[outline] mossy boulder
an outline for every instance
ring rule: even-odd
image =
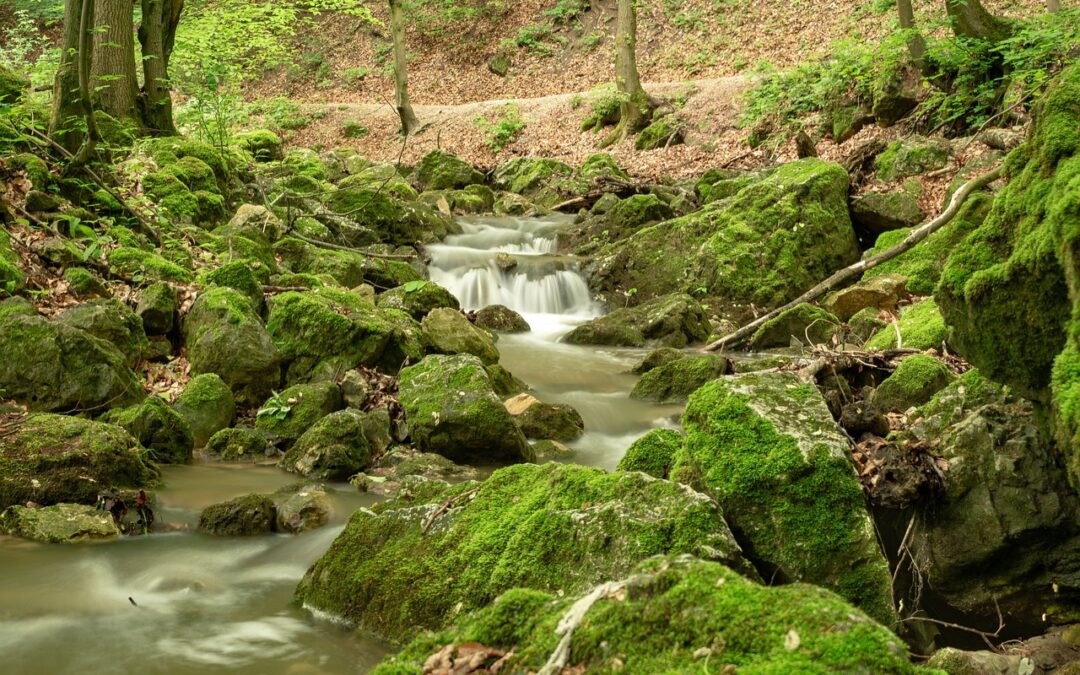
[[[215,536],[251,536],[271,533],[275,522],[275,508],[273,500],[267,495],[251,494],[209,506],[200,513],[198,524],[199,531]]]
[[[142,321],[126,304],[114,299],[98,299],[67,308],[58,315],[56,320],[65,325],[82,330],[89,334],[113,344],[125,357],[129,367],[133,367],[141,360],[149,345]]]
[[[493,390],[491,381],[480,358],[466,354],[452,356],[434,355],[425,357],[419,364],[401,370],[399,386],[399,399],[404,409],[413,444],[421,451],[440,454],[456,462],[486,464],[530,461],[534,459],[530,446]]]
[[[440,150],[435,150],[424,157],[416,167],[414,174],[416,181],[426,190],[461,189],[471,185],[484,183],[484,175],[466,162],[451,154]]]
[[[929,355],[915,354],[904,360],[876,389],[873,398],[873,403],[880,411],[904,411],[927,402],[936,393],[953,381],[956,376],[939,360]]]
[[[226,263],[201,275],[199,279],[202,284],[207,287],[214,286],[225,288],[231,288],[244,294],[255,311],[261,313],[265,303],[262,287],[248,263],[243,260],[235,260]]]
[[[109,293],[100,279],[94,272],[82,267],[68,267],[64,269],[63,278],[67,283],[69,289],[75,297],[84,298],[95,296],[108,297]],[[0,280],[0,285],[4,284]]]
[[[421,674],[425,663],[447,663],[461,668],[483,656],[485,649],[495,650],[489,661],[506,652],[503,663],[508,672],[541,672],[553,654],[559,653],[563,618],[584,612],[584,620],[569,634],[564,672],[689,673],[715,669],[752,673],[795,673],[866,672],[912,674],[923,671],[909,661],[905,644],[891,632],[835,594],[805,583],[773,587],[756,584],[725,566],[687,556],[670,556],[642,562],[626,579],[608,578],[610,585],[566,594],[521,587],[506,591],[485,609],[459,617],[452,628],[419,636],[372,671],[373,675]]]
[[[6,67],[0,65],[0,104],[12,105],[20,102],[25,96],[29,89],[30,82],[21,75]]]
[[[142,291],[134,313],[142,320],[143,327],[147,335],[159,336],[169,334],[177,324],[178,312],[178,300],[176,290],[166,282],[159,282],[151,285]]]
[[[761,326],[751,337],[751,349],[765,349],[779,347],[789,347],[794,343],[807,346],[824,344],[828,345],[832,339],[841,329],[840,320],[828,311],[807,303],[802,303],[781,313]]]
[[[498,362],[500,356],[491,334],[473,325],[466,316],[457,310],[449,308],[436,308],[426,315],[421,323],[421,327],[430,345],[436,353],[449,354],[473,354],[486,364],[493,364]]]
[[[173,405],[174,410],[185,420],[191,431],[194,447],[199,448],[205,446],[212,436],[231,425],[236,415],[236,405],[234,396],[230,387],[221,377],[214,373],[206,373],[195,377],[189,382]]]
[[[123,246],[108,252],[107,261],[111,269],[129,277],[140,275],[146,280],[157,281],[170,281],[182,283],[190,283],[194,281],[194,275],[189,266],[183,266],[167,259],[153,252],[129,246]]]
[[[894,311],[898,302],[907,295],[907,278],[900,275],[882,275],[860,281],[853,285],[830,294],[822,302],[823,307],[841,320],[847,321],[864,309],[871,308],[876,311]]]
[[[334,214],[346,218],[367,229],[376,233],[381,241],[396,245],[412,245],[425,240],[426,236],[420,219],[399,200],[373,187],[357,189],[338,189],[325,197],[325,206]],[[364,245],[371,242],[356,238],[348,227],[337,233],[352,245]]]
[[[583,163],[579,171],[580,176],[586,180],[591,182],[601,178],[629,180],[629,176],[617,163],[611,154],[604,152],[591,154]]]
[[[506,401],[505,406],[526,438],[561,441],[573,441],[584,433],[584,422],[580,414],[571,406],[564,404],[554,404],[542,402],[530,395],[522,393]]]
[[[889,567],[880,549],[850,454],[848,440],[834,422],[822,396],[813,384],[803,384],[795,374],[772,373],[734,376],[713,380],[691,395],[683,420],[687,442],[677,454],[670,476],[717,498],[727,519],[749,544],[755,560],[779,580],[811,582],[833,590],[888,626],[894,622]]]
[[[254,429],[245,427],[236,427],[220,430],[211,437],[204,448],[203,454],[208,457],[228,461],[263,461],[277,456],[277,451],[270,443],[263,434]]]
[[[15,297],[0,303],[0,387],[8,398],[14,399],[37,411],[62,411],[99,410],[112,406],[127,405],[145,398],[145,392],[135,375],[128,366],[129,359],[112,344],[77,328],[58,321],[50,321],[39,315],[27,301]]]
[[[71,503],[94,504],[101,490],[150,487],[159,480],[158,468],[146,455],[146,450],[122,428],[79,418],[48,414],[32,414],[28,416],[4,420],[10,432],[0,437],[0,507],[33,502],[48,505],[64,502]]]
[[[278,135],[268,129],[258,129],[235,135],[232,141],[251,154],[256,162],[267,162],[281,160],[283,156],[282,149],[282,140]]]
[[[871,240],[877,235],[888,231],[913,227],[924,221],[925,215],[918,203],[918,195],[911,191],[902,189],[894,192],[867,192],[851,200],[851,212],[853,223],[870,236]]]
[[[213,287],[200,294],[184,319],[184,338],[193,374],[215,373],[230,386],[239,403],[249,405],[261,403],[280,382],[279,353],[256,311],[244,294],[231,288]]]
[[[578,326],[564,337],[564,341],[571,344],[584,344],[640,347],[651,345],[681,348],[691,343],[703,341],[709,335],[711,326],[704,309],[698,301],[685,294],[676,294],[656,299],[636,307],[616,309],[608,314]]]
[[[452,485],[424,481],[393,501],[357,511],[341,535],[301,581],[295,596],[308,606],[340,615],[362,628],[399,641],[420,628],[440,628],[451,621],[455,613],[484,607],[504,591],[517,586],[552,592],[580,593],[600,582],[626,574],[639,561],[661,553],[693,553],[741,566],[741,553],[713,500],[672,483],[657,480],[640,473],[609,473],[581,466],[550,464],[541,466],[524,464],[498,470],[486,482]]]
[[[949,144],[943,140],[916,136],[912,136],[892,142],[874,161],[878,179],[885,181],[892,181],[923,174],[943,168],[947,165],[952,153]]]
[[[396,309],[409,314],[413,319],[420,321],[429,312],[438,308],[460,309],[460,305],[456,297],[443,287],[431,281],[415,281],[387,290],[378,296],[376,304],[380,307]]]
[[[650,431],[639,438],[632,443],[617,466],[618,471],[640,471],[656,478],[666,479],[674,462],[675,455],[682,448],[684,441],[682,435],[675,430],[659,428]]]
[[[152,457],[157,461],[163,463],[187,463],[191,461],[194,444],[192,432],[185,418],[173,409],[163,400],[156,396],[149,396],[141,403],[127,408],[111,410],[102,417],[102,421],[118,426],[124,429],[144,447],[149,450]]]
[[[859,259],[859,248],[847,211],[848,174],[841,166],[816,159],[803,159],[748,178],[731,196],[713,202],[696,212],[641,229],[628,238],[604,246],[586,269],[593,289],[618,297],[636,288],[635,298],[647,299],[677,292],[694,293],[713,300],[717,306],[741,317],[752,303],[757,308],[778,306],[793,299],[835,271]]]
[[[586,238],[594,238],[601,241],[610,241],[619,240],[630,236],[646,225],[673,218],[675,214],[670,206],[654,194],[638,194],[620,200],[616,200],[608,207],[595,214],[586,221],[586,228],[583,234]]]
[[[522,157],[510,160],[496,168],[493,175],[493,188],[521,195],[536,205],[546,209],[574,196],[582,194],[588,189],[589,182],[583,178],[570,166],[560,161],[552,159],[539,159]]]
[[[281,258],[281,267],[290,273],[328,276],[338,285],[351,288],[366,282],[387,289],[422,280],[421,275],[411,266],[403,261],[376,259],[357,253],[316,248],[292,237],[286,237],[274,246],[273,253]]]
[[[280,466],[288,471],[324,480],[346,480],[370,467],[373,459],[373,450],[365,435],[363,414],[350,408],[326,416],[317,421],[303,434],[282,459]]]
[[[479,327],[491,331],[505,333],[514,333],[529,332],[531,328],[527,321],[517,312],[503,305],[490,305],[476,312],[475,324]]]
[[[682,350],[669,347],[663,347],[651,351],[640,361],[633,367],[632,372],[636,374],[642,375],[652,370],[669,364],[682,358],[686,358],[688,354]]]
[[[425,348],[424,336],[419,325],[408,315],[398,310],[376,307],[370,301],[350,292],[326,287],[304,292],[287,292],[272,298],[268,329],[284,360],[286,384],[325,379],[335,379],[359,365],[379,368],[386,372],[396,372],[406,360],[417,361],[423,356]]]
[[[0,514],[0,533],[46,543],[71,543],[117,539],[121,534],[109,513],[89,505],[75,504],[57,504],[50,506],[35,508],[29,508],[19,505],[9,507]]]
[[[711,380],[730,372],[730,363],[725,357],[714,355],[702,355],[700,356],[687,356],[649,370],[643,374],[630,393],[630,398],[661,403],[678,403],[685,402],[690,394]]]
[[[330,497],[325,487],[320,484],[304,483],[298,485],[288,486],[277,491],[271,495],[275,506],[275,531],[285,533],[297,534],[321,527],[328,523],[333,510]]]
[[[399,200],[408,201],[415,201],[418,196],[417,190],[401,175],[393,164],[384,163],[370,165],[359,171],[351,174],[338,183],[338,187],[342,189],[381,189]]]
[[[258,415],[256,422],[256,428],[265,435],[290,446],[319,420],[326,416],[343,408],[344,404],[340,387],[333,380],[307,384],[301,384],[290,387],[272,397],[263,407],[263,411],[270,413]],[[270,404],[283,404],[288,410],[278,414],[274,414],[274,407]]]
[[[635,150],[644,151],[668,147],[674,145],[680,145],[684,142],[682,123],[673,115],[664,115],[655,120],[640,132],[635,142]]]
[[[866,344],[867,350],[880,350],[897,348],[896,328],[899,328],[903,348],[926,350],[931,349],[941,350],[944,343],[951,341],[948,328],[934,299],[928,298],[901,310],[895,326],[891,325],[885,327],[871,338]]]
[[[19,258],[11,246],[10,235],[6,232],[0,229],[0,297],[7,295],[13,295],[25,287],[25,276],[19,266]]]

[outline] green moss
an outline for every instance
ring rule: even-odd
[[[226,461],[263,461],[276,454],[276,450],[261,433],[249,428],[231,428],[220,430],[210,438],[204,450],[204,455]]]
[[[116,425],[124,429],[142,445],[150,451],[150,455],[158,462],[169,463],[187,463],[191,461],[194,444],[192,432],[187,420],[157,396],[150,396],[138,405],[110,411],[102,417],[102,421]]]
[[[704,309],[698,301],[686,294],[674,294],[669,296],[658,298],[637,307],[616,309],[603,316],[579,326],[565,336],[564,341],[573,344],[611,345],[639,347],[654,343],[658,346],[681,348],[689,344],[704,340],[709,334],[711,326]]]
[[[917,354],[904,360],[891,375],[882,382],[875,392],[873,399],[874,404],[883,411],[899,410],[904,411],[913,406],[917,406],[927,402],[939,391],[955,379],[955,375],[939,360],[929,355]]]
[[[588,188],[588,182],[580,177],[569,165],[554,159],[536,159],[523,157],[511,160],[499,166],[494,172],[493,183],[495,188],[522,195],[538,206],[548,208],[575,195],[583,194]]]
[[[636,384],[630,395],[631,398],[662,403],[684,402],[689,395],[707,382],[728,372],[729,364],[725,357],[713,355],[688,356],[654,368],[644,373]]]
[[[319,382],[317,383],[296,385],[288,388],[276,395],[271,401],[281,401],[290,409],[282,416],[268,414],[260,415],[256,421],[256,429],[269,437],[282,440],[290,444],[301,436],[320,419],[344,407],[340,389],[335,382]]]
[[[136,248],[126,247],[121,247],[110,252],[107,257],[109,265],[119,273],[129,276],[140,276],[144,279],[185,283],[190,283],[194,281],[194,275],[190,269],[186,269],[169,261],[155,253]]]
[[[235,400],[230,388],[217,374],[207,373],[192,378],[174,404],[174,408],[184,419],[191,429],[195,447],[203,447],[212,435],[230,425],[235,417]]]
[[[56,320],[113,344],[126,357],[128,366],[134,367],[143,357],[149,346],[142,320],[123,303],[113,299],[98,299],[70,307],[59,314]]]
[[[282,459],[281,467],[289,471],[323,480],[345,481],[370,467],[377,451],[368,440],[365,430],[365,416],[352,408],[331,413],[314,422],[303,434]]]
[[[24,172],[31,182],[34,188],[38,190],[45,190],[52,181],[52,177],[46,164],[41,158],[32,153],[17,153],[5,159],[10,170]]]
[[[840,321],[836,316],[825,310],[807,303],[802,303],[781,313],[761,326],[751,337],[751,349],[762,349],[790,346],[793,338],[800,343],[828,344],[840,328]]]
[[[667,478],[675,457],[676,453],[683,443],[683,437],[679,432],[669,429],[653,429],[635,441],[627,450],[617,467],[618,471],[640,471],[657,478]]]
[[[25,285],[25,276],[18,265],[19,258],[10,245],[10,235],[0,228],[0,297],[13,295],[23,289]]]
[[[898,321],[903,348],[926,350],[931,349],[941,350],[949,336],[949,332],[936,302],[931,297],[901,310]],[[865,346],[867,350],[883,350],[896,348],[897,344],[896,330],[891,324],[883,328],[868,341]]]
[[[324,203],[331,212],[351,220],[377,234],[380,240],[397,245],[411,245],[421,241],[423,237],[420,222],[402,203],[387,193],[376,188],[365,188],[361,189],[340,189],[327,196]],[[346,228],[339,233],[345,240],[355,245],[363,245],[371,242],[356,239],[353,231]]]
[[[599,178],[604,178],[629,180],[629,175],[622,169],[618,165],[612,156],[607,153],[596,153],[589,156],[582,165],[579,172],[582,178],[588,181],[593,181]]]
[[[683,420],[687,443],[677,454],[671,476],[716,497],[733,528],[748,540],[757,560],[776,570],[776,579],[809,581],[829,587],[887,625],[894,621],[888,565],[879,550],[862,492],[849,456],[847,439],[838,431],[820,395],[812,385],[802,385],[794,375],[747,375],[731,380],[714,380],[691,395]]]
[[[424,157],[416,167],[415,178],[426,190],[461,189],[474,184],[482,184],[484,180],[484,175],[462,160],[451,154],[439,150],[435,150]]]
[[[239,497],[226,502],[212,505],[203,510],[199,517],[198,530],[214,536],[249,536],[266,534],[272,531],[275,520],[275,508],[273,500],[269,496],[252,494]]]
[[[96,294],[101,294],[103,290],[100,280],[90,271],[82,267],[70,267],[65,269],[64,274],[64,278],[69,285],[70,290],[77,296],[83,297]],[[3,272],[0,272],[0,286],[3,286]]]
[[[683,556],[653,559],[639,566],[627,581],[625,592],[603,596],[588,609],[585,619],[572,634],[566,670],[594,673],[681,673],[737,671],[741,673],[798,673],[821,674],[841,672],[920,673],[908,660],[904,644],[889,631],[829,591],[803,584],[769,588],[751,582],[724,566]],[[453,629],[420,635],[397,655],[386,660],[372,672],[376,675],[420,674],[427,659],[447,645],[477,643],[511,652],[506,665],[509,672],[535,672],[541,669],[559,644],[558,623],[583,594],[559,595],[520,588],[507,591],[486,609],[461,617]]]
[[[266,129],[258,129],[236,135],[233,140],[237,145],[247,151],[258,162],[266,162],[282,159],[282,140],[276,133]]]
[[[946,166],[951,152],[947,144],[937,140],[914,136],[892,142],[874,161],[878,178],[884,181],[892,181],[929,172]]]
[[[671,145],[680,145],[683,141],[681,123],[672,115],[665,115],[654,121],[639,134],[635,142],[635,149],[639,151],[652,150],[667,147]]]
[[[433,282],[427,281],[418,281],[393,288],[379,295],[377,301],[379,307],[391,308],[403,311],[419,321],[432,310],[445,307],[455,310],[460,309],[460,305],[456,297],[443,287]]]
[[[696,553],[739,565],[739,553],[714,502],[670,482],[656,480],[639,473],[606,473],[597,469],[558,464],[520,465],[500,469],[481,485],[473,482],[450,486],[433,482],[417,484],[406,497],[357,512],[324,556],[311,568],[297,589],[297,598],[306,604],[344,616],[359,626],[398,641],[421,627],[438,628],[452,619],[455,612],[483,607],[504,591],[516,586],[573,593],[627,573],[638,561],[661,553]],[[453,507],[424,525],[448,501]]]
[[[256,279],[249,262],[242,260],[237,260],[226,263],[215,269],[200,275],[200,283],[207,286],[215,286],[231,288],[241,292],[249,299],[255,309],[262,307],[264,301],[262,286]],[[256,266],[262,264],[255,262]]]

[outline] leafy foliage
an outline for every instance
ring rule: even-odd
[[[486,137],[485,141],[491,151],[496,154],[500,152],[517,138],[526,125],[522,117],[518,106],[512,103],[507,103],[502,109],[498,117],[494,122],[484,117],[477,117],[473,123],[484,132]]]

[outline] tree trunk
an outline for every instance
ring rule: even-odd
[[[636,64],[636,12],[633,0],[618,0],[616,31],[616,88],[620,96],[619,122],[611,135],[602,145],[614,144],[626,137],[643,129],[648,123],[648,117],[655,106],[642,87]]]
[[[138,33],[138,38],[142,47],[144,84],[140,95],[144,125],[152,135],[173,135],[177,133],[173,120],[171,90],[168,69],[176,31],[184,6],[184,0],[141,0],[142,20]]]
[[[71,162],[73,167],[79,167],[88,163],[92,157],[96,145],[99,138],[90,88],[93,48],[93,21],[95,13],[95,0],[83,0],[79,19],[78,68],[79,98],[86,126],[86,132],[83,141]]]
[[[55,76],[53,91],[53,103],[50,117],[49,134],[57,143],[73,154],[81,147],[87,131],[81,120],[86,119],[86,107],[91,103],[88,99],[84,101],[80,85],[80,70],[88,70],[92,60],[92,50],[80,50],[84,35],[82,18],[87,4],[91,19],[93,15],[93,0],[66,0],[61,45],[61,60]]]
[[[138,87],[135,62],[134,43],[133,0],[97,0],[94,14],[93,57],[91,83],[98,109],[119,120],[132,119],[138,121],[139,113],[136,107]]]
[[[1061,8],[1061,4],[1060,0],[1048,0],[1047,4],[1047,8],[1049,12],[1058,12]]]
[[[946,9],[952,24],[952,29],[957,36],[962,37],[981,39],[990,42],[998,42],[1010,36],[1012,31],[1012,27],[1009,21],[992,15],[983,6],[980,0],[946,0]]]
[[[408,136],[420,125],[414,112],[409,98],[407,86],[407,58],[405,46],[405,31],[404,18],[401,5],[401,0],[389,0],[391,33],[393,49],[393,59],[396,102],[396,108],[401,121],[401,132],[403,136]]]
[[[915,27],[914,14],[911,0],[898,0],[897,4],[898,8],[900,27],[908,32],[907,43],[908,51],[917,69],[921,72],[925,72],[925,55],[926,47],[925,40]]]

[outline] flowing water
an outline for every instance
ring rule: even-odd
[[[366,672],[388,652],[387,646],[359,636],[326,618],[314,617],[290,604],[294,587],[308,567],[326,550],[351,512],[372,500],[341,484],[334,494],[336,511],[330,526],[303,535],[234,539],[210,538],[189,530],[94,545],[43,545],[0,536],[0,673],[36,675],[100,673],[247,673],[301,675]],[[575,453],[564,460],[613,469],[629,443],[652,426],[671,426],[679,409],[632,401],[626,397],[636,378],[627,372],[645,351],[571,346],[557,340],[574,326],[600,314],[573,259],[556,255],[558,230],[569,222],[564,216],[542,218],[479,218],[463,220],[464,233],[432,248],[431,278],[454,292],[468,310],[499,302],[521,313],[534,329],[530,333],[502,336],[498,343],[504,366],[528,383],[540,400],[572,404],[583,416],[587,433],[571,445]],[[272,491],[296,479],[273,467],[198,464],[164,468],[165,487],[158,491],[160,521],[193,526],[202,507],[244,494]],[[506,272],[495,261],[498,252],[513,256],[518,266]]]

